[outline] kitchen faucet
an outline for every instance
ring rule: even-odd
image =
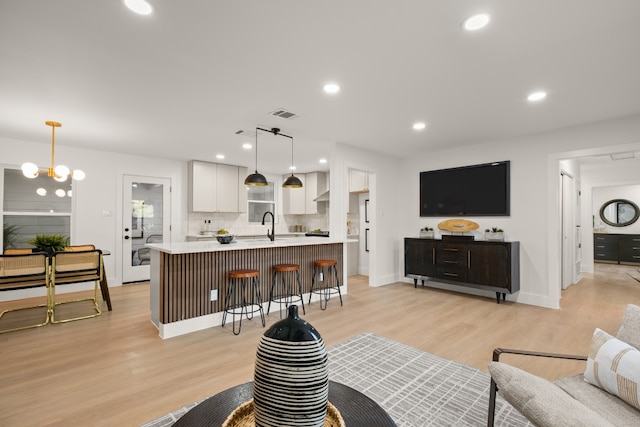
[[[272,241],[274,241],[275,237],[275,229],[274,231],[275,224],[275,220],[274,215],[271,211],[266,211],[263,216],[262,219],[262,225],[265,225],[265,217],[269,214],[271,215],[272,223],[271,234],[267,229],[267,237]]]

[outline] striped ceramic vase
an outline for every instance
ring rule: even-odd
[[[309,323],[298,317],[297,305],[290,305],[288,317],[274,324],[261,338],[257,351],[254,378],[254,406],[256,427],[323,427],[325,422],[328,398],[328,360],[325,345],[320,335]]]

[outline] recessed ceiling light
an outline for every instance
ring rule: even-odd
[[[151,14],[153,10],[151,6],[147,1],[143,0],[124,0],[124,4],[132,11],[139,14],[143,15],[147,15]]]
[[[547,95],[546,92],[542,91],[538,91],[531,93],[527,98],[527,100],[531,102],[535,102],[540,101],[546,98]]]
[[[426,128],[426,124],[423,122],[417,122],[413,124],[413,129],[416,130],[422,130]]]
[[[248,143],[244,143],[242,146],[243,149],[248,150],[252,148],[252,144]]]
[[[293,165],[288,168],[293,171],[296,170],[296,166]]]
[[[475,31],[480,29],[484,27],[489,23],[490,17],[487,13],[477,14],[472,16],[468,18],[464,21],[463,26],[467,31]]]
[[[334,94],[340,91],[340,86],[334,83],[329,83],[324,85],[323,90],[327,93]]]
[[[324,164],[328,163],[327,162],[327,159],[323,158],[321,158],[320,160],[319,158],[319,163]]]
[[[224,154],[217,154],[216,157],[218,159],[223,159],[225,158]]]

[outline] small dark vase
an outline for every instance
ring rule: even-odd
[[[288,426],[323,427],[325,422],[328,398],[328,359],[324,342],[316,329],[298,316],[297,305],[289,306],[288,317],[276,323],[264,333],[258,346],[254,378],[254,406],[256,427],[265,427]]]

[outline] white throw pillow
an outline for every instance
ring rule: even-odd
[[[640,397],[638,384],[640,383],[640,352],[634,347],[608,334],[600,329],[595,329],[584,375],[586,381],[618,397],[635,408],[640,409]]]

